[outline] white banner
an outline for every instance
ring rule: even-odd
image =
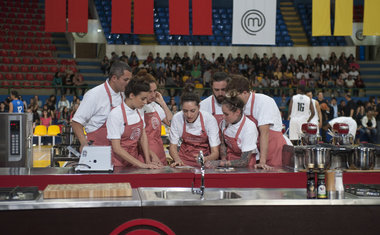
[[[233,21],[232,44],[266,45],[275,45],[276,15],[276,0],[234,0],[233,5]]]

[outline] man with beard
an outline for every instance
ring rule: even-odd
[[[210,113],[214,116],[217,121],[218,125],[218,127],[223,119],[222,104],[223,100],[224,101],[226,93],[226,88],[230,78],[225,72],[216,72],[213,76],[211,82],[212,95],[200,102],[200,109],[201,111],[205,111]]]

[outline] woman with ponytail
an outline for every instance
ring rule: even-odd
[[[248,118],[244,114],[244,103],[241,99],[237,97],[237,94],[231,94],[227,96],[222,103],[222,108],[224,119],[221,123],[222,138],[222,142],[220,146],[220,156],[221,160],[211,161],[206,164],[207,167],[242,167],[253,166],[256,161],[256,153],[258,152],[256,143],[258,138],[258,131],[255,124]]]
[[[112,149],[112,162],[114,166],[133,166],[143,168],[159,168],[161,164],[157,156],[149,154],[148,142],[143,117],[138,110],[142,108],[147,102],[150,87],[149,83],[142,79],[133,78],[128,84],[125,90],[125,99],[123,103],[112,110],[107,119],[107,138],[111,141]],[[144,157],[139,153],[139,149],[141,147]]]
[[[182,111],[179,112],[174,115],[172,120],[169,139],[170,143],[169,152],[174,161],[170,166],[191,166],[196,167],[200,165],[197,161],[197,157],[200,151],[203,151],[205,162],[215,160],[219,157],[219,148],[220,142],[219,135],[219,131],[216,119],[209,112],[200,112],[199,107],[200,100],[199,96],[194,93],[194,85],[187,85],[181,98]],[[180,144],[180,139],[183,142]],[[178,145],[180,146],[178,151]]]

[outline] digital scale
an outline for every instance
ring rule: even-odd
[[[113,167],[111,157],[111,146],[84,146],[82,151],[80,155],[75,149],[74,151],[70,150],[72,152],[76,155],[80,156],[79,162],[76,166],[75,169],[76,172],[111,172],[113,171]]]

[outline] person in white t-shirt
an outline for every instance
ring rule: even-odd
[[[106,82],[86,92],[81,103],[72,120],[72,128],[81,145],[80,150],[91,141],[92,141],[94,145],[105,146],[110,145],[107,135],[106,121],[111,110],[122,103],[124,99],[123,95],[125,88],[132,76],[131,68],[126,63],[117,61],[113,63],[109,73],[109,77]],[[87,139],[83,130],[84,126],[87,133]]]
[[[256,162],[256,158],[255,156],[258,151],[257,147],[258,131],[255,123],[244,115],[244,103],[239,97],[226,97],[222,104],[222,108],[224,116],[224,120],[221,122],[222,140],[220,147],[220,152],[221,160],[219,160],[208,162],[207,167],[242,167],[253,166]]]
[[[305,87],[300,85],[297,89],[298,94],[293,96],[289,104],[289,109],[288,120],[290,120],[289,125],[289,139],[292,141],[297,141],[300,139],[302,132],[301,128],[302,124],[306,123],[311,121],[315,114],[314,107],[311,98],[305,95]]]
[[[106,126],[107,128],[107,139],[111,140],[112,150],[112,164],[119,167],[132,166],[143,168],[159,168],[162,164],[156,155],[151,155],[149,149],[147,136],[145,130],[145,124],[142,116],[139,111],[147,102],[150,86],[148,82],[143,79],[135,78],[130,81],[125,90],[125,96],[126,98],[123,103],[112,110],[108,117]],[[138,151],[141,149],[142,153]]]
[[[255,123],[259,131],[259,144],[260,154],[259,161],[255,166],[255,168],[270,169],[273,167],[282,167],[282,149],[286,142],[282,133],[282,120],[280,112],[274,99],[266,95],[254,92],[251,92],[250,85],[248,79],[240,75],[231,75],[232,78],[227,87],[227,95],[234,96],[233,93],[237,93],[236,95],[244,101],[245,105],[244,110],[244,114]]]
[[[342,116],[333,119],[328,122],[327,128],[331,130],[334,125],[334,124],[339,123],[343,123],[348,125],[349,129],[349,134],[351,134],[352,135],[354,140],[355,140],[355,138],[357,130],[357,122],[351,117]]]
[[[182,111],[175,114],[172,119],[169,138],[170,142],[169,152],[174,161],[170,166],[182,166],[184,165],[196,167],[200,166],[196,159],[200,151],[203,151],[205,162],[212,160],[216,160],[219,156],[219,144],[220,146],[219,130],[216,119],[210,113],[199,111],[199,105],[200,101],[199,96],[193,92],[195,86],[188,85],[185,90],[181,98]],[[178,145],[180,146],[178,151]]]
[[[147,103],[142,110],[144,114],[144,120],[146,125],[145,129],[148,139],[149,149],[155,153],[163,164],[167,165],[166,155],[164,149],[163,142],[161,138],[161,122],[170,127],[171,120],[173,116],[162,96],[157,90],[157,82],[155,78],[145,70],[140,70],[137,75],[137,77],[144,79],[150,84],[150,90],[148,96]]]
[[[222,120],[223,120],[222,103],[225,98],[226,94],[226,89],[228,82],[231,78],[224,72],[216,72],[213,76],[211,82],[212,95],[200,102],[200,109],[201,111],[205,111],[210,113],[214,116],[218,123],[219,126]]]

